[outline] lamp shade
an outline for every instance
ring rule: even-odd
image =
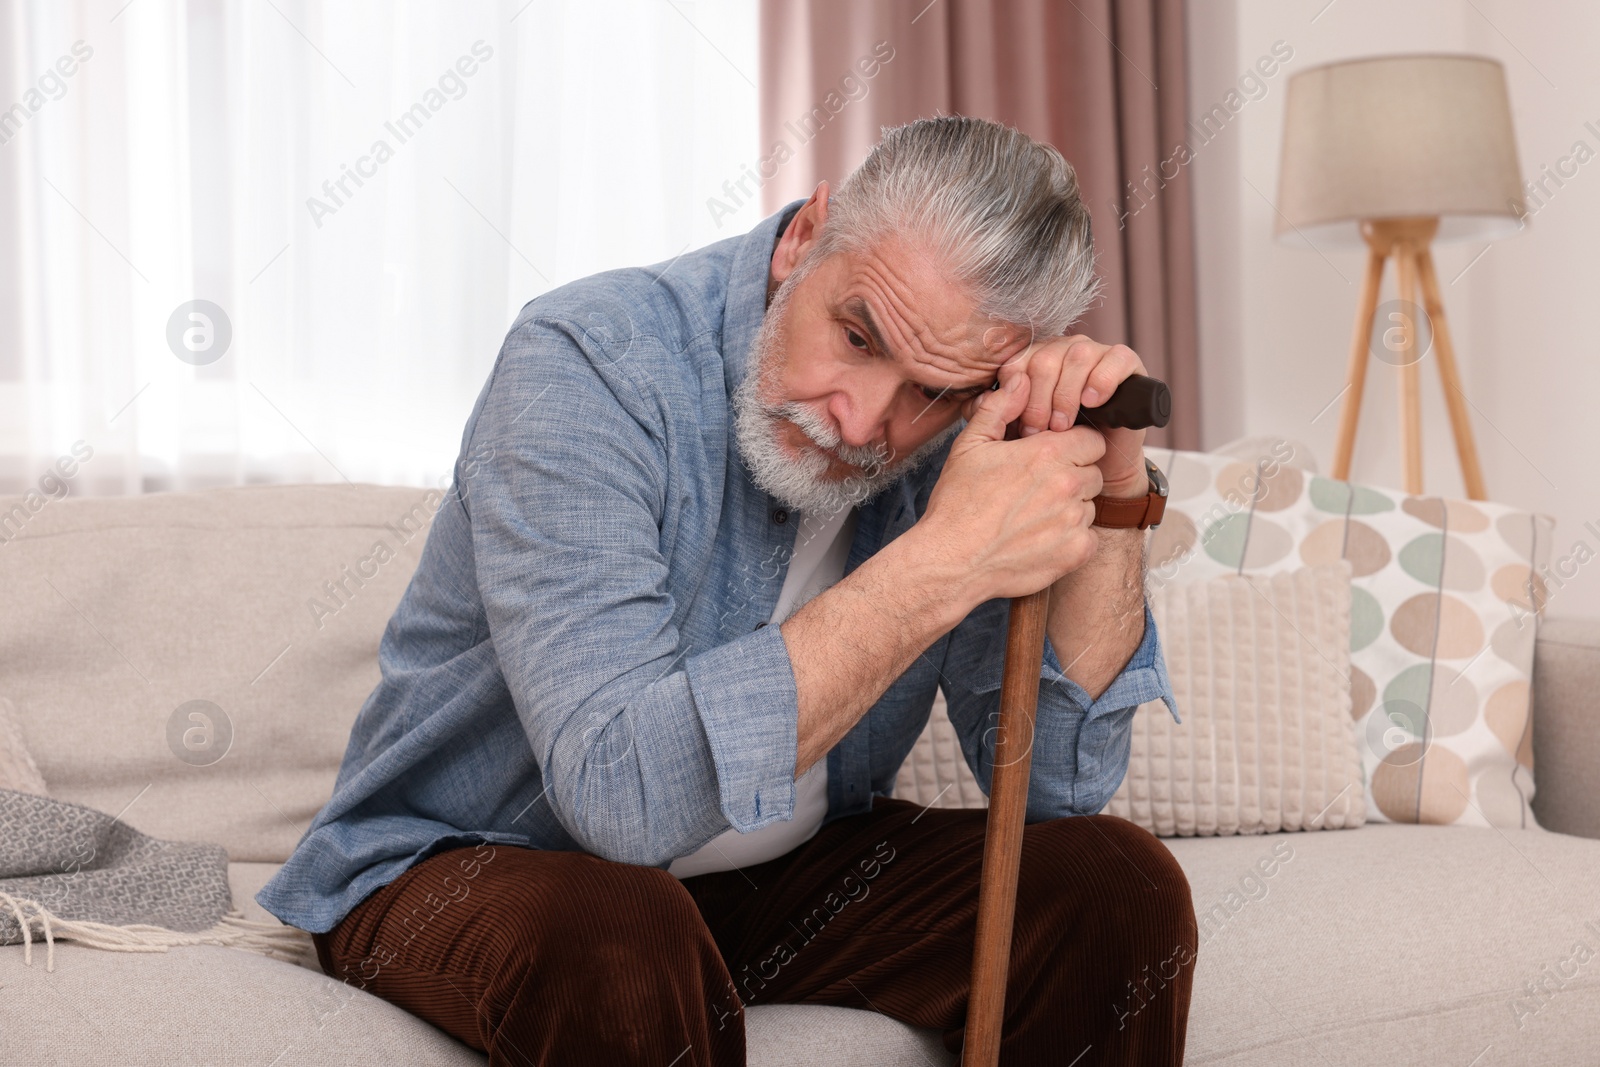
[[[1343,61],[1308,69],[1294,76],[1288,84],[1275,237],[1292,241],[1301,235],[1317,243],[1359,244],[1361,220],[1437,216],[1442,219],[1436,240],[1493,239],[1518,231],[1526,211],[1503,67],[1496,59],[1463,55],[1397,55]]]

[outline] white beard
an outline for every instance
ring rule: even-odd
[[[732,398],[737,447],[755,484],[793,510],[826,517],[871,500],[903,475],[918,468],[963,426],[959,419],[898,463],[887,446],[853,446],[842,444],[839,434],[815,411],[795,401],[771,405],[761,399],[761,391],[776,392],[780,358],[779,339],[793,289],[808,271],[796,270],[778,288],[751,348],[748,371]],[[791,455],[780,441],[784,421],[796,425],[815,447],[805,449],[797,456]],[[829,459],[825,452],[859,470],[840,479],[828,478]]]

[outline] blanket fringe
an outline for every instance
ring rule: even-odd
[[[36,900],[14,897],[0,890],[0,896],[18,922],[23,934],[25,964],[30,966],[34,922],[40,923],[47,950],[46,972],[53,972],[55,939],[59,938],[106,950],[132,952],[165,952],[171,946],[213,944],[250,950],[294,963],[303,963],[315,950],[308,934],[292,926],[248,919],[236,908],[228,910],[210,929],[188,933],[149,924],[113,925],[84,920],[67,920],[54,915]],[[25,916],[24,908],[31,908],[34,914]]]

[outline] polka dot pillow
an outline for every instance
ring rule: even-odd
[[[1153,448],[1146,451],[1168,476],[1170,493],[1163,523],[1149,535],[1149,587],[1201,581],[1229,573],[1265,575],[1340,559],[1352,563],[1350,704],[1361,754],[1369,820],[1525,828],[1536,826],[1530,806],[1534,790],[1529,705],[1535,633],[1546,597],[1540,573],[1549,561],[1554,518],[1490,503],[1415,496],[1328,479],[1295,467],[1292,445],[1278,440],[1253,461],[1218,454]]]

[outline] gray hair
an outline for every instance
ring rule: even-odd
[[[828,220],[821,230],[806,268],[841,250],[864,254],[889,235],[907,236],[924,245],[972,294],[979,315],[1031,329],[1036,336],[1059,336],[1086,311],[1098,292],[1090,218],[1074,169],[1057,149],[998,122],[962,116],[942,116],[884,129],[881,141],[830,198]]]

